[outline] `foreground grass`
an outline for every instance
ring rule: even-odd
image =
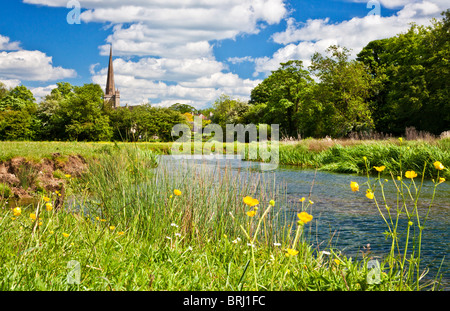
[[[419,285],[408,273],[408,269],[399,270],[394,257],[382,262],[377,272],[367,267],[370,257],[348,258],[335,249],[317,249],[305,242],[302,222],[290,218],[280,206],[287,206],[279,188],[268,180],[257,179],[253,176],[234,175],[229,171],[208,171],[204,168],[193,169],[179,164],[175,167],[158,162],[151,151],[135,148],[115,147],[104,150],[90,160],[89,170],[84,176],[69,183],[72,199],[67,201],[62,211],[46,210],[44,199],[36,206],[23,206],[20,215],[5,207],[0,208],[0,242],[1,246],[0,290],[317,290],[417,290]],[[289,208],[314,214],[312,206],[304,200]],[[79,262],[80,282],[72,282],[68,277],[74,270],[73,261]],[[255,197],[259,204],[250,208],[242,199],[245,195]],[[56,200],[57,193],[49,194],[50,201]],[[375,272],[378,279],[374,282],[371,277]]]

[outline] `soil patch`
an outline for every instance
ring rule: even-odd
[[[37,163],[26,159],[22,157],[17,157],[5,162],[0,162],[0,183],[4,183],[10,187],[14,196],[19,199],[34,197],[35,192],[41,190],[54,192],[55,190],[64,191],[64,186],[67,181],[66,175],[71,175],[71,177],[78,177],[84,172],[87,166],[87,162],[83,157],[79,155],[63,156],[58,153],[54,153],[51,158],[45,158]]]

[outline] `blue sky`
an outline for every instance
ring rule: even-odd
[[[251,90],[283,62],[293,59],[301,59],[307,67],[311,56],[315,52],[325,53],[325,48],[334,43],[352,49],[353,56],[370,41],[395,35],[408,29],[410,23],[429,24],[432,17],[437,19],[448,6],[444,0],[327,0],[323,1],[265,0],[110,0],[106,1],[92,0],[14,0],[2,2],[0,13],[0,81],[11,87],[22,84],[31,89],[37,99],[46,95],[60,81],[67,81],[74,85],[97,83],[105,88],[109,46],[113,45],[116,86],[121,92],[121,103],[132,105],[148,102],[166,107],[179,101],[200,108],[210,106],[222,93],[247,101]],[[78,3],[80,7],[80,24],[68,24],[67,17]]]

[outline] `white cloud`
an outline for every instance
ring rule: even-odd
[[[65,69],[61,67],[54,67],[52,64],[52,57],[47,56],[44,52],[36,51],[18,50],[20,51],[8,52],[0,52],[0,77],[4,78],[37,81],[46,81],[67,78],[73,77],[77,74],[73,69]]]
[[[0,78],[0,82],[4,84],[6,87],[7,88],[13,88],[21,84],[21,81],[17,79],[6,79]]]
[[[10,42],[10,38],[3,36],[0,33],[0,50],[18,50],[20,49],[19,42]]]
[[[236,97],[249,97],[251,89],[261,81],[244,79],[227,72],[227,65],[216,60],[213,54],[213,45],[216,40],[233,39],[242,34],[256,34],[267,25],[277,24],[288,14],[283,0],[134,0],[123,1],[115,0],[84,0],[80,2],[82,8],[81,21],[86,23],[97,22],[111,26],[112,33],[105,39],[105,44],[99,46],[101,55],[108,55],[111,43],[113,47],[115,79],[116,86],[121,92],[121,103],[137,104],[149,100],[165,105],[176,102],[187,103],[199,107],[213,101],[223,93]],[[100,68],[96,63],[90,67],[93,82],[105,87],[107,67],[106,63]],[[67,0],[24,0],[25,3],[36,4],[58,7],[66,7]],[[132,56],[140,57],[137,61],[126,60]]]
[[[276,70],[281,62],[285,62],[291,59],[302,59],[307,67],[310,63],[310,59],[314,52],[324,53],[327,47],[333,44],[344,46],[352,50],[351,57],[355,57],[360,50],[371,41],[384,38],[390,37],[408,30],[412,22],[421,25],[429,25],[432,18],[438,18],[446,6],[441,0],[427,1],[399,1],[382,1],[382,5],[391,5],[392,7],[403,6],[396,14],[388,17],[374,16],[357,17],[338,23],[330,23],[329,18],[308,20],[304,23],[298,23],[292,18],[287,19],[287,26],[285,31],[273,34],[272,38],[277,43],[285,45],[269,57],[260,58],[255,60],[256,65],[255,74],[263,73],[268,74],[272,70]]]
[[[40,101],[47,95],[50,94],[53,89],[57,88],[57,85],[55,84],[51,84],[53,85],[50,85],[42,87],[35,87],[29,88],[30,90],[33,94],[38,103]]]

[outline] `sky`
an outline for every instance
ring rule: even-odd
[[[252,89],[279,67],[280,63],[295,59],[303,61],[305,67],[309,66],[311,57],[316,52],[324,54],[330,45],[340,45],[350,49],[352,59],[370,41],[390,37],[408,30],[413,22],[419,25],[430,25],[432,18],[441,18],[441,12],[449,8],[448,0],[245,0],[7,0],[2,0],[0,12],[0,81],[9,87],[23,85],[30,89],[39,101],[62,81],[81,86],[87,83],[96,83],[105,89],[110,45],[112,45],[116,88],[121,92],[121,106],[148,103],[157,106],[169,106],[176,103],[188,104],[198,109],[210,107],[223,93],[235,99],[248,100]]]

